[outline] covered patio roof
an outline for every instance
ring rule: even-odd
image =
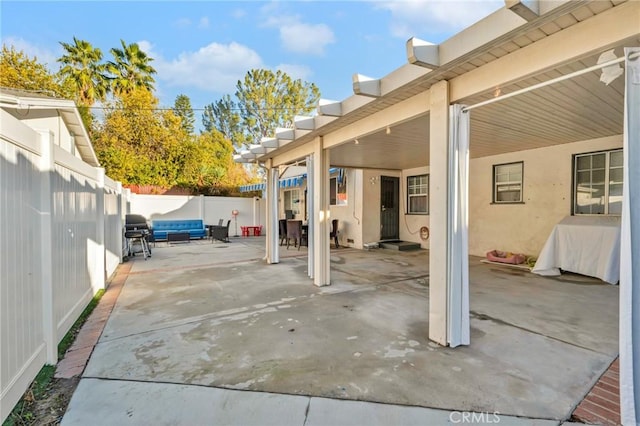
[[[331,149],[331,165],[343,167],[401,169],[423,166],[429,162],[429,88],[438,81],[448,80],[451,86],[450,101],[470,105],[595,65],[601,53],[611,49],[620,57],[624,46],[640,45],[637,21],[638,6],[635,2],[619,1],[575,2],[563,2],[552,9],[526,15],[529,21],[508,8],[510,2],[502,9],[437,46],[414,39],[407,41],[408,63],[381,79],[371,79],[358,74],[354,76],[354,95],[340,102],[320,100],[317,117],[297,117],[293,129],[279,129],[274,136],[253,147],[250,156],[237,156],[236,161],[264,161],[271,157],[279,165],[297,157],[298,148],[318,137],[324,137],[324,146]],[[607,86],[599,81],[601,71],[593,72],[475,110],[471,115],[471,143],[470,154],[472,158],[622,134],[624,81],[620,78]],[[420,62],[435,50],[439,64]],[[602,32],[603,26],[612,30]]]

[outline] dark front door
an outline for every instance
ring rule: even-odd
[[[399,177],[380,176],[381,186],[381,239],[386,240],[399,239]]]

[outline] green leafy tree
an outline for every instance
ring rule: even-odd
[[[191,102],[189,97],[183,94],[181,94],[176,97],[173,110],[174,114],[180,118],[182,127],[187,134],[193,134],[195,130],[195,115],[191,105]]]
[[[105,99],[109,85],[109,80],[105,74],[106,69],[105,64],[101,63],[102,57],[102,51],[98,48],[94,48],[89,42],[73,37],[73,44],[60,42],[66,53],[57,60],[63,65],[59,72],[62,77],[66,79],[77,95],[76,99],[79,106],[90,107],[97,101],[102,101]]]
[[[138,44],[134,43],[127,45],[124,40],[121,40],[122,49],[115,48],[109,49],[112,55],[114,60],[107,63],[107,70],[111,75],[112,81],[111,86],[114,93],[118,96],[131,91],[137,88],[145,88],[150,91],[154,91],[154,85],[155,79],[151,76],[157,72],[150,64],[153,60],[145,52],[141,50]]]
[[[167,187],[175,185],[179,180],[185,157],[184,147],[190,136],[181,128],[181,120],[171,111],[158,111],[158,100],[145,88],[135,88],[127,92],[124,92],[109,105],[106,111],[103,125],[95,133],[94,144],[98,157],[108,176],[127,184],[149,184]]]
[[[244,137],[241,141],[233,140],[237,149],[252,143],[259,143],[262,137],[271,136],[277,127],[292,127],[294,116],[307,114],[314,110],[320,95],[319,90],[315,84],[292,79],[289,75],[281,71],[274,72],[263,69],[253,69],[248,72],[243,81],[239,81],[236,86],[237,106]]]
[[[184,166],[181,185],[193,188],[198,192],[210,195],[228,195],[235,192],[239,186],[250,182],[251,180],[245,168],[233,161],[233,147],[230,141],[216,129],[200,134],[190,145]]]
[[[50,96],[66,98],[73,98],[73,93],[72,88],[61,81],[58,76],[50,72],[47,68],[46,64],[40,63],[36,57],[30,57],[22,51],[18,51],[14,47],[3,44],[0,54],[0,86],[3,87],[41,93]]]
[[[204,129],[208,132],[216,130],[223,134],[228,140],[233,141],[235,145],[239,147],[243,145],[244,141],[244,136],[241,129],[241,117],[238,111],[238,107],[235,102],[231,99],[231,96],[227,94],[214,103],[205,106],[205,108],[202,119]]]
[[[289,75],[281,71],[274,72],[262,69],[255,69],[248,72],[244,79],[236,84],[235,101],[228,95],[212,104],[206,106],[202,118],[203,126],[207,132],[217,131],[230,141],[237,152],[254,143],[259,143],[262,138],[274,135],[276,127],[292,127],[294,116],[308,114],[314,110],[320,95],[319,90],[314,84],[292,79]],[[260,173],[256,167],[241,167],[244,174],[250,173],[249,179],[255,179]]]

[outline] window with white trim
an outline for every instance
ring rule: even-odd
[[[411,176],[407,177],[407,214],[428,214],[429,210],[429,202],[428,198],[429,186],[429,177],[428,173],[423,175]]]
[[[523,162],[512,163],[497,165],[493,165],[493,203],[499,204],[518,203],[523,201],[522,187],[523,181]]]
[[[622,207],[623,171],[623,151],[620,149],[611,151],[574,155],[573,213],[577,215],[588,214],[620,215]]]
[[[284,190],[284,210],[291,210],[295,214],[299,214],[300,192],[298,189],[294,189],[290,190]]]
[[[345,173],[342,178],[340,183],[338,177],[330,177],[330,205],[347,205],[347,178]]]

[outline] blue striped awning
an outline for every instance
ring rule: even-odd
[[[306,174],[298,176],[279,180],[279,188],[289,188],[300,187],[303,183],[306,178]],[[240,187],[240,192],[245,192],[258,191],[265,190],[265,183],[256,184],[244,185]]]
[[[301,175],[279,180],[279,188],[292,188],[302,186],[303,183],[307,176],[306,173]],[[265,190],[265,183],[260,183],[254,184],[240,186],[240,192],[244,192],[261,191]],[[340,184],[343,178],[344,169],[338,168],[332,168],[328,171],[331,173],[339,172],[338,177]]]

